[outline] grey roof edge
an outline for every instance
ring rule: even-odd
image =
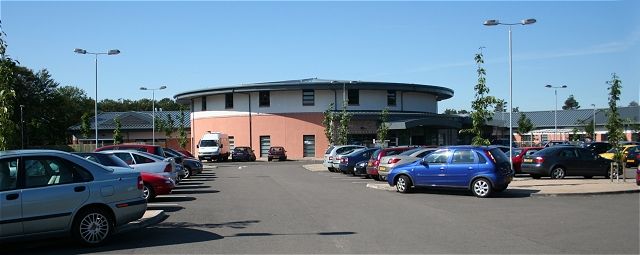
[[[312,78],[310,79],[290,80],[284,81],[266,82],[214,87],[183,92],[174,95],[174,99],[178,101],[184,102],[190,99],[207,95],[221,94],[235,92],[252,92],[270,90],[313,89],[329,89],[327,90],[341,89],[343,85],[347,85],[349,88],[381,90],[395,89],[401,91],[411,92],[411,91],[428,93],[436,95],[439,101],[453,97],[454,93],[452,89],[440,86],[409,83],[385,82],[359,81],[343,80],[332,80]]]

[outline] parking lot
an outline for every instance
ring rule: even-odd
[[[206,163],[204,173],[183,181],[170,195],[160,196],[148,205],[149,209],[164,209],[168,217],[162,222],[153,226],[116,235],[104,246],[97,248],[84,248],[65,238],[3,244],[3,254],[24,253],[63,254],[106,253],[128,254],[241,253],[529,253],[638,253],[639,193],[591,196],[547,197],[534,197],[508,192],[492,198],[479,199],[464,191],[448,190],[419,190],[408,195],[366,188],[373,180],[322,171],[309,171],[301,166],[318,162],[295,161],[277,162],[245,162]]]

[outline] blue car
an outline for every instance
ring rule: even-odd
[[[339,164],[339,169],[342,173],[356,175],[354,169],[357,163],[368,160],[371,156],[373,152],[380,148],[368,148],[364,149],[356,150],[348,154],[342,156],[341,160]],[[364,174],[366,174],[366,170],[365,172]]]
[[[469,189],[476,197],[488,197],[494,192],[500,192],[505,190],[513,178],[513,172],[510,166],[508,157],[498,148],[490,146],[451,146],[440,149],[413,163],[392,169],[388,176],[388,185],[395,186],[398,192],[403,193],[411,192],[412,187],[448,187]]]

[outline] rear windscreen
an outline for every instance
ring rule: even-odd
[[[331,146],[326,150],[325,154],[330,154],[334,147],[335,146]]]
[[[506,154],[499,149],[498,148],[494,148],[489,151],[496,161],[496,163],[508,163],[510,162],[509,159]]]

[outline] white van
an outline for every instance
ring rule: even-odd
[[[229,157],[230,154],[229,149],[229,142],[228,135],[223,133],[217,132],[213,132],[209,131],[203,135],[197,146],[198,150],[198,159],[203,160],[205,159],[209,161],[215,160],[220,161],[226,161]]]

